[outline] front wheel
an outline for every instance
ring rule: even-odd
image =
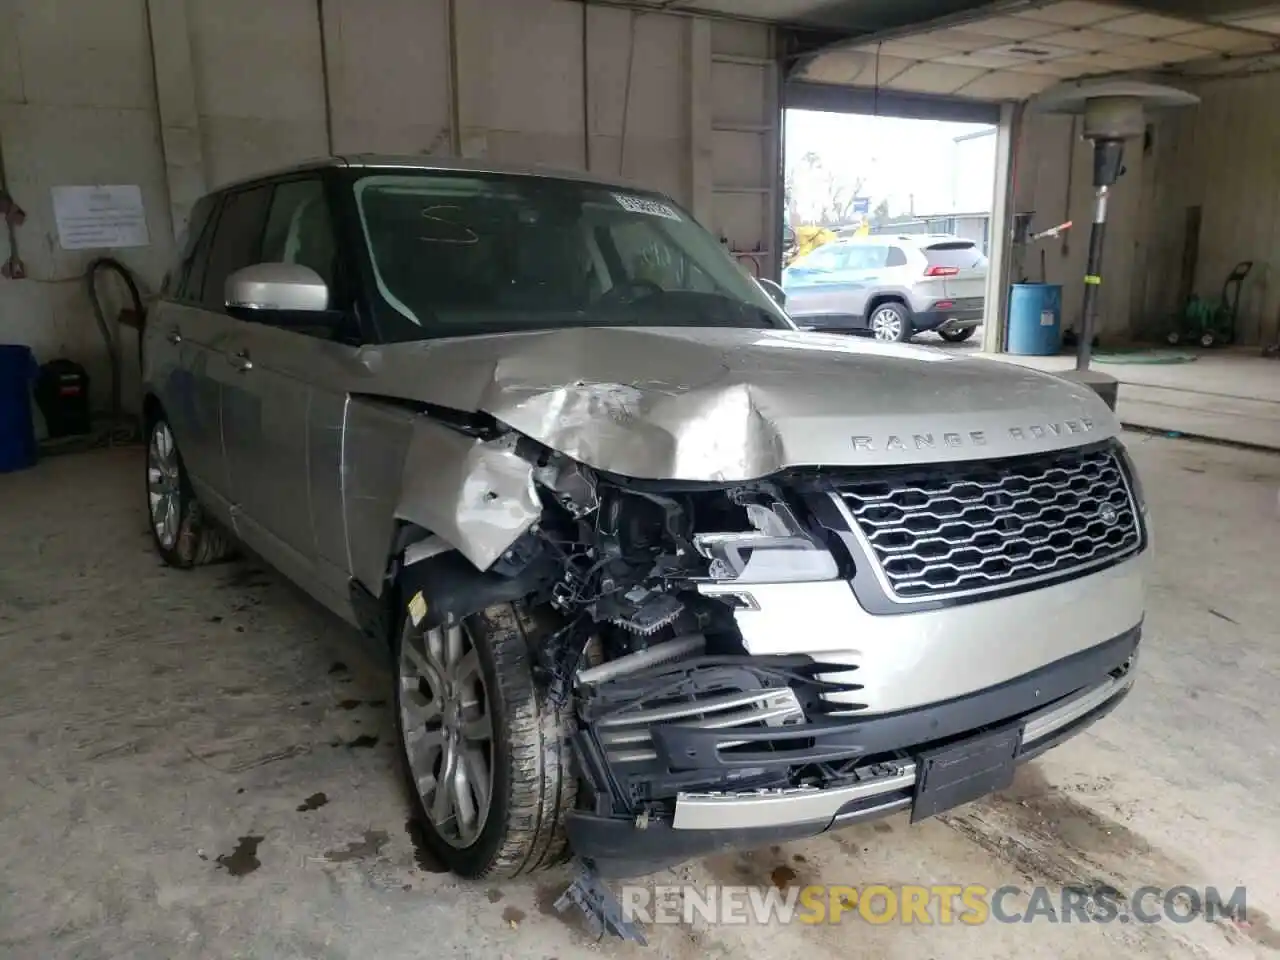
[[[911,324],[910,315],[904,305],[894,302],[889,302],[877,306],[871,313],[869,326],[874,339],[883,342],[905,342],[911,335]]]
[[[537,614],[517,604],[498,604],[457,624],[418,629],[408,611],[408,599],[396,653],[396,712],[405,769],[410,781],[412,797],[429,851],[454,873],[467,878],[507,879],[559,864],[568,856],[562,818],[574,806],[577,785],[570,766],[567,713],[548,701],[533,682],[531,646],[551,630]]]
[[[973,334],[977,327],[968,327],[963,329],[953,330],[947,330],[939,331],[939,335],[947,342],[956,343],[968,340]]]

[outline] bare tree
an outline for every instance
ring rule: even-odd
[[[833,226],[847,222],[853,218],[853,209],[865,182],[861,177],[850,180],[825,165],[820,155],[813,151],[808,151],[800,159],[800,167],[804,174],[806,193],[812,192],[812,196],[804,198],[809,202],[801,203],[793,173],[789,176],[788,191],[788,209],[794,216],[802,205],[810,216],[805,218],[824,226]]]

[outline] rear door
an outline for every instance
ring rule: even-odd
[[[222,314],[206,310],[201,298],[213,238],[219,219],[220,197],[215,195],[201,199],[193,210],[188,229],[189,237],[180,263],[166,280],[164,298],[152,309],[145,332],[147,378],[153,383],[174,433],[188,476],[202,505],[224,524],[229,521],[228,486],[221,432],[220,405],[221,341],[226,335],[227,320]]]
[[[850,246],[850,252],[845,271],[849,288],[848,300],[854,316],[865,319],[869,302],[872,296],[890,283],[890,245],[883,243],[859,243]]]
[[[928,274],[939,281],[940,291],[937,299],[955,300],[955,310],[982,308],[984,299],[988,264],[987,258],[973,241],[958,239],[947,239],[933,242],[923,246],[922,250],[928,262]]]

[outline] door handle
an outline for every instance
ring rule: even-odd
[[[245,372],[251,370],[253,365],[246,350],[241,350],[228,358],[229,362],[240,372]]]
[[[179,345],[182,341],[182,337],[177,327],[171,329],[166,335],[166,338],[171,345]]]

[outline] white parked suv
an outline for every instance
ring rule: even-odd
[[[643,874],[710,851],[810,836],[899,810],[923,819],[1008,784],[1016,765],[1073,735],[1116,706],[1131,687],[1143,620],[1147,530],[1142,493],[1109,409],[1087,387],[1020,367],[801,331],[704,229],[667,197],[613,182],[417,158],[331,159],[226,187],[196,205],[189,239],[144,327],[148,509],[157,550],[177,567],[212,560],[240,541],[358,629],[388,660],[400,745],[430,849],[461,876],[515,877],[574,853],[606,875]]]
[[[935,331],[951,343],[968,339],[983,320],[988,261],[974,241],[947,235],[904,235],[900,236],[867,236],[839,239],[819,247],[785,269],[782,278],[788,312],[803,328],[822,331],[868,333],[880,341],[904,341],[922,331]]]

